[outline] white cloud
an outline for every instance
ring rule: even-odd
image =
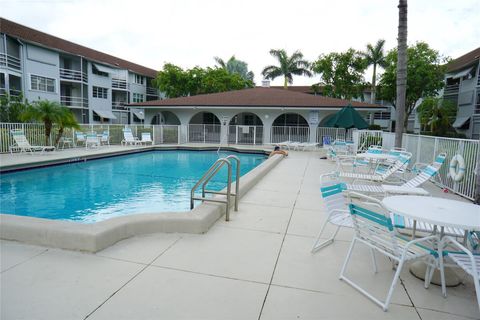
[[[275,63],[268,53],[271,48],[284,48],[290,53],[299,48],[308,60],[314,60],[322,53],[345,50],[351,47],[361,50],[368,43],[373,43],[381,38],[385,39],[388,50],[396,45],[398,18],[397,2],[380,0],[349,1],[345,0],[328,1],[245,0],[241,1],[197,0],[132,1],[124,0],[86,1],[48,0],[0,0],[3,17],[83,45],[159,70],[165,62],[171,62],[185,68],[214,65],[213,56],[227,58],[234,54],[240,59],[246,61],[255,73],[257,84],[261,81],[260,73],[264,66]],[[479,46],[480,31],[476,25],[480,19],[480,0],[446,1],[409,1],[409,43],[425,41],[446,56],[457,57]],[[315,83],[319,78],[296,77],[294,83],[298,85]],[[277,79],[273,84],[281,84],[283,80]]]

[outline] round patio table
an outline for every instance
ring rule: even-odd
[[[357,158],[361,158],[366,160],[375,161],[379,161],[392,160],[392,161],[397,159],[397,156],[389,154],[383,153],[360,153],[355,155]]]
[[[451,227],[463,229],[471,231],[480,231],[480,206],[471,203],[435,197],[413,196],[406,196],[397,196],[385,197],[382,201],[383,205],[390,211],[396,214],[416,220],[426,222],[441,227]],[[415,276],[421,279],[424,278],[425,270],[425,264],[412,263],[410,270]],[[453,272],[446,272],[446,281],[450,286],[457,285],[461,282]],[[442,231],[439,236],[444,236]],[[438,284],[436,280],[431,282]]]

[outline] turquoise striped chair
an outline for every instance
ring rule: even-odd
[[[322,197],[327,215],[327,216],[320,229],[319,233],[311,251],[313,253],[325,247],[334,242],[336,236],[341,227],[352,227],[352,221],[345,200],[345,198],[342,193],[343,189],[343,184],[336,179],[336,174],[325,174],[320,176],[321,191]],[[322,235],[326,226],[329,223],[336,226],[336,229],[333,235],[326,240],[322,239]]]
[[[387,311],[395,288],[404,264],[413,260],[424,258],[428,258],[426,262],[430,265],[426,271],[426,279],[435,264],[431,262],[432,258],[437,256],[437,251],[432,249],[432,241],[438,241],[439,239],[437,235],[430,236],[423,238],[410,241],[397,234],[390,218],[387,214],[378,213],[367,208],[350,202],[349,207],[355,233],[340,273],[340,279],[344,281],[356,289]],[[374,252],[380,253],[398,263],[396,271],[386,297],[383,301],[375,297],[347,276],[346,273],[354,248],[357,243],[365,245],[372,250],[372,259],[374,272],[377,272],[376,260]],[[352,192],[351,194],[361,200],[375,205],[388,212],[378,200],[361,194]]]

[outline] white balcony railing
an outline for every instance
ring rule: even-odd
[[[88,82],[88,77],[86,73],[78,70],[60,68],[60,78],[63,80],[80,81],[84,82]]]
[[[122,79],[112,78],[112,88],[115,89],[122,90],[126,90],[128,89],[127,82],[125,79]]]
[[[0,53],[0,66],[5,66],[8,68],[19,70],[21,70],[21,63],[19,58],[9,55],[5,53]]]
[[[127,110],[129,109],[125,107],[126,102],[121,102],[115,101],[113,102],[112,103],[112,109],[119,110]]]
[[[88,108],[88,99],[76,96],[61,96],[61,104],[69,107],[78,108]]]
[[[156,88],[150,87],[146,87],[146,94],[149,95],[153,96],[157,96],[159,95],[158,93],[158,89]]]

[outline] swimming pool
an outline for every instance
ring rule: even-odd
[[[130,214],[181,211],[189,211],[190,191],[193,186],[204,173],[219,157],[216,151],[198,151],[176,150],[174,151],[152,151],[107,158],[2,174],[0,181],[0,195],[1,213],[61,220],[66,220],[90,223]],[[267,159],[263,154],[249,154],[230,152],[221,152],[220,158],[234,153],[241,161],[241,176]],[[222,168],[222,172],[210,182],[209,189],[220,190],[226,186],[226,168]]]

